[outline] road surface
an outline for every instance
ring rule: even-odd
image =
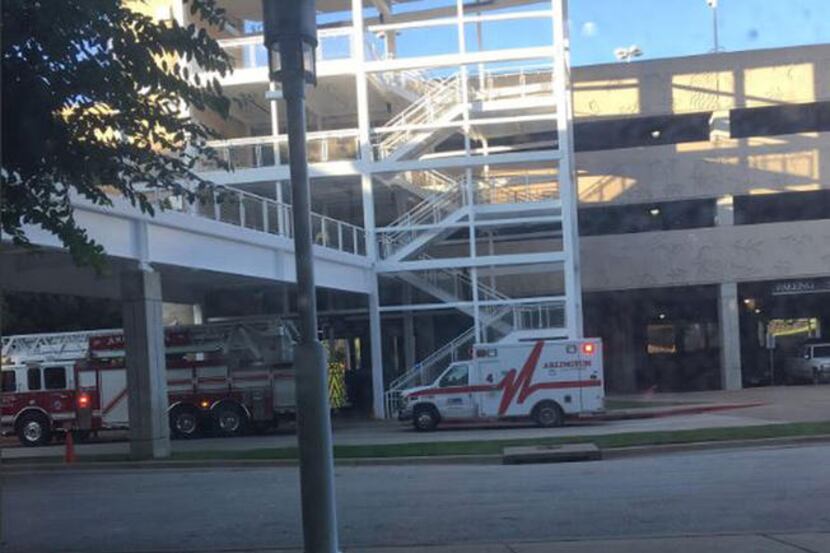
[[[830,445],[715,451],[557,465],[493,466],[386,466],[337,468],[337,484],[342,545],[348,546],[478,543],[552,539],[730,533],[826,532],[830,530]],[[237,548],[287,547],[300,545],[297,473],[293,467],[237,469],[159,470],[7,474],[3,489],[3,520],[8,552],[220,551]]]

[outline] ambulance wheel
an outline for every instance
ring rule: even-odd
[[[180,406],[173,409],[169,416],[169,421],[171,436],[175,438],[184,439],[196,438],[199,434],[199,417],[195,408],[184,406]]]
[[[556,403],[552,401],[544,401],[535,406],[532,413],[532,417],[535,423],[541,427],[555,427],[562,426],[564,422],[564,414],[560,406]]]
[[[245,414],[240,407],[233,403],[228,402],[220,404],[216,407],[213,413],[216,431],[218,435],[227,437],[240,435],[244,432],[247,420]]]
[[[18,439],[24,446],[31,447],[40,446],[48,444],[51,440],[52,435],[49,421],[47,417],[40,413],[25,413],[17,422],[16,426]]]
[[[423,405],[415,408],[413,415],[413,425],[416,431],[425,432],[434,430],[437,426],[439,421],[439,416],[435,407]]]

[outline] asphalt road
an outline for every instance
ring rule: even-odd
[[[384,466],[341,468],[337,470],[341,541],[344,546],[368,545],[473,543],[586,537],[830,531],[830,445],[732,451],[716,451],[557,465],[494,466]],[[7,474],[3,485],[4,552],[220,551],[229,549],[295,546],[300,543],[297,474],[295,468],[152,470],[134,471]]]

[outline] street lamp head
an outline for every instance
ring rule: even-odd
[[[630,62],[632,58],[639,57],[643,55],[642,49],[637,45],[632,45],[628,47],[615,48],[614,54],[617,59],[621,61]]]
[[[264,40],[269,55],[269,76],[272,81],[283,83],[283,95],[295,93],[302,94],[304,85],[316,85],[316,48],[318,44],[317,38],[316,19],[314,0],[263,0]]]

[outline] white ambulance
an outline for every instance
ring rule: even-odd
[[[604,387],[601,340],[597,339],[586,339],[578,341],[543,341],[500,344],[475,345],[472,360],[452,363],[431,385],[402,390],[399,420],[411,420],[416,430],[423,431],[433,430],[441,421],[498,420],[529,418],[541,426],[550,427],[562,425],[566,417],[602,412],[604,408]]]

